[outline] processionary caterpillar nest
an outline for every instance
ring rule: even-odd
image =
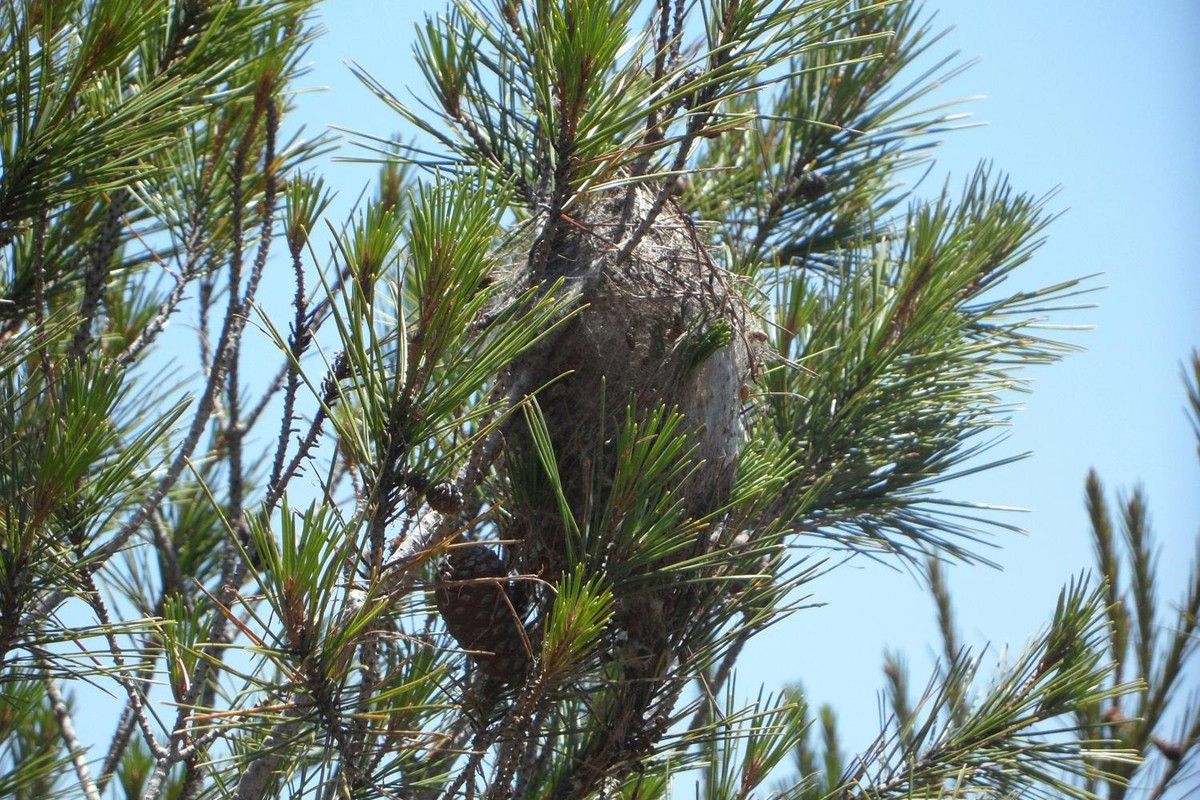
[[[639,185],[594,196],[550,226],[544,218],[533,221],[542,236],[515,256],[498,293],[499,303],[538,283],[547,286],[560,279],[578,312],[511,367],[510,380],[539,390],[536,395],[553,447],[564,494],[573,513],[582,518],[586,504],[603,494],[606,476],[598,475],[632,406],[636,414],[664,406],[681,414],[695,463],[680,487],[686,513],[697,518],[717,508],[727,499],[744,439],[743,415],[764,339],[754,315],[729,274],[711,259],[693,222],[671,198],[662,199],[654,186]],[[511,510],[500,534],[516,543],[509,548],[509,569],[553,583],[568,567],[561,515],[555,502],[534,502]],[[505,430],[507,446],[501,467],[515,483],[536,464],[525,419],[516,414]],[[617,625],[644,627],[646,608],[618,601]],[[659,634],[629,631],[629,639],[660,639]],[[708,536],[701,536],[695,547],[707,547]],[[664,601],[654,601],[659,618]],[[513,623],[511,636],[522,634]]]
[[[728,274],[711,259],[693,223],[672,199],[667,199],[651,225],[630,250],[629,243],[656,204],[657,193],[644,185],[595,198],[572,223],[558,224],[549,240],[537,242],[531,262],[536,267],[539,247],[545,248],[542,281],[562,277],[582,308],[544,348],[529,355],[513,371],[529,370],[532,387],[547,385],[537,396],[555,451],[564,487],[573,509],[580,512],[585,488],[578,484],[597,455],[618,434],[629,406],[645,412],[661,405],[678,410],[686,421],[696,465],[683,488],[689,513],[698,516],[718,506],[727,496],[744,438],[742,420],[746,387],[752,382],[762,337],[754,327],[756,320]],[[561,568],[553,541],[537,541],[547,526],[540,525],[525,538],[524,565],[557,574]]]

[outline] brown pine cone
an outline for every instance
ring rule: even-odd
[[[448,630],[462,648],[467,651],[485,673],[504,682],[513,682],[524,676],[530,664],[531,658],[520,619],[523,610],[514,599],[504,563],[492,550],[483,546],[455,548],[439,565],[435,601]]]

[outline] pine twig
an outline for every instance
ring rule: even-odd
[[[68,706],[55,678],[48,675],[44,678],[45,689],[51,703],[51,707],[58,724],[60,736],[68,752],[81,789],[88,800],[101,800],[101,796],[96,784],[91,775],[86,756],[86,750],[78,739]]]
[[[143,694],[132,678],[124,674],[125,662],[121,648],[112,629],[112,621],[102,596],[94,580],[93,573],[89,573],[86,578],[87,600],[103,627],[105,639],[108,645],[115,668],[114,677],[126,692],[129,707],[141,731],[144,740],[151,753],[157,758],[165,758],[168,751],[159,743],[147,716]]]
[[[82,359],[91,338],[91,326],[97,312],[109,272],[109,264],[120,243],[121,224],[129,193],[127,189],[117,189],[109,200],[106,218],[93,247],[84,275],[83,297],[79,312],[81,318],[75,333],[70,350],[71,356],[76,359]]]

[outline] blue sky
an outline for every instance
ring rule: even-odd
[[[949,577],[965,642],[993,642],[992,658],[1020,645],[1047,620],[1061,585],[1092,563],[1081,494],[1085,472],[1094,465],[1111,489],[1144,483],[1162,551],[1160,580],[1172,599],[1180,593],[1200,524],[1200,476],[1194,440],[1184,416],[1179,367],[1191,348],[1200,346],[1200,159],[1197,155],[1200,77],[1200,7],[1186,0],[1133,3],[941,0],[927,4],[939,27],[954,26],[943,46],[980,62],[945,89],[945,97],[985,94],[968,108],[985,126],[949,135],[936,174],[965,177],[982,158],[1009,172],[1016,187],[1038,194],[1062,187],[1050,206],[1065,213],[1050,229],[1048,243],[1015,281],[1029,287],[1099,272],[1096,307],[1063,320],[1094,327],[1068,337],[1087,350],[1031,373],[1035,384],[998,455],[1033,451],[1027,461],[947,487],[951,497],[1030,508],[1012,520],[1030,533],[1003,538],[993,557],[1004,569],[953,568]],[[908,653],[915,685],[923,685],[937,642],[931,603],[910,574],[865,562],[842,568],[811,585],[820,609],[809,610],[750,645],[739,673],[739,688],[747,694],[800,679],[815,699],[838,707],[850,746],[861,746],[878,726],[881,654],[886,646]],[[322,20],[328,32],[309,53],[314,70],[302,83],[329,90],[299,97],[298,113],[312,128],[335,125],[384,136],[400,130],[400,121],[353,79],[343,61],[355,61],[399,95],[421,83],[411,58],[413,23],[442,2],[358,2],[327,3]],[[344,199],[353,199],[374,173],[368,166],[332,165],[329,177]]]

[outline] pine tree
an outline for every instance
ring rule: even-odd
[[[1199,585],[1190,589],[1167,643],[1158,643],[1153,556],[1141,494],[1121,502],[1123,545],[1118,545],[1098,480],[1087,485],[1101,580],[1074,579],[1025,653],[982,685],[978,662],[958,648],[939,564],[982,561],[973,545],[1007,526],[934,491],[957,472],[1002,464],[980,460],[1030,365],[1054,361],[1070,349],[1039,326],[1086,286],[1013,287],[1052,219],[1045,199],[1018,192],[990,165],[927,201],[911,185],[959,114],[929,99],[962,65],[936,55],[939,37],[909,0],[459,0],[419,29],[415,47],[427,90],[412,103],[359,69],[359,77],[422,136],[418,144],[365,138],[380,166],[376,191],[342,222],[330,218],[331,193],[313,165],[333,140],[286,135],[316,0],[14,0],[0,7],[0,425],[0,795],[20,797],[658,798],[697,775],[703,798],[838,798],[1011,795],[1120,798],[1138,769],[1158,769],[1153,798],[1193,776],[1200,708],[1173,703],[1194,644]],[[857,553],[928,569],[946,639],[944,670],[914,704],[899,661],[888,662],[895,717],[874,747],[847,758],[830,708],[816,713],[798,688],[740,707],[730,679],[746,641],[799,609],[798,591],[826,565],[795,555],[797,543],[814,552]],[[98,689],[121,698],[120,719],[98,721],[82,699]],[[260,333],[278,349],[273,365],[242,350]],[[267,294],[290,282],[291,311],[270,313]]]

